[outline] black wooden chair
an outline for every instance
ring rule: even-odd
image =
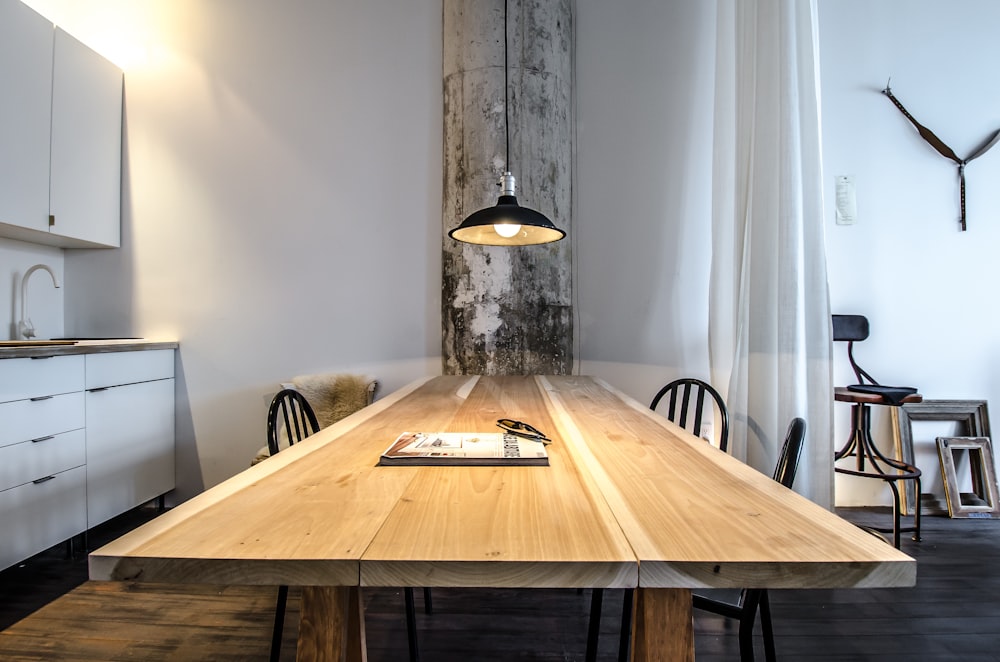
[[[878,532],[893,532],[893,546],[900,548],[900,531],[913,531],[913,540],[920,541],[920,514],[921,470],[914,465],[885,455],[872,440],[870,420],[871,406],[900,406],[907,403],[917,403],[923,400],[916,388],[887,386],[880,384],[858,365],[853,354],[854,343],[867,339],[870,331],[868,319],[861,315],[832,315],[832,336],[834,341],[846,341],[849,360],[858,384],[834,388],[834,401],[851,403],[852,419],[852,433],[845,446],[835,453],[835,460],[853,456],[857,459],[853,467],[836,466],[835,471],[842,474],[881,479],[889,486],[893,497],[893,529],[875,528]],[[913,527],[900,527],[901,497],[897,482],[913,480],[915,498]]]
[[[281,449],[280,442],[282,429],[289,446],[317,432],[320,428],[317,418],[311,406],[301,393],[293,389],[282,389],[273,397],[268,411],[267,422],[267,441],[270,454],[275,456]]]
[[[269,408],[267,420],[267,441],[270,454],[275,456],[281,449],[281,439],[287,439],[288,447],[320,430],[320,426],[311,405],[301,393],[293,389],[283,389],[274,396]],[[287,599],[288,587],[283,585],[278,587],[278,591],[272,635],[270,661],[275,662],[280,658],[280,650]],[[404,591],[410,661],[415,662],[419,660],[417,643],[413,589],[408,587]],[[424,589],[424,606],[426,614],[432,612],[432,601],[430,589]]]
[[[703,421],[713,421],[712,404],[705,408],[707,397],[712,399],[721,419],[721,428],[718,436],[719,448],[725,452],[728,447],[728,430],[729,426],[727,408],[721,395],[709,384],[701,380],[692,378],[681,378],[673,381],[662,387],[653,398],[650,408],[657,411],[661,402],[666,398],[666,418],[697,436],[701,437]]]
[[[728,448],[728,412],[722,396],[708,383],[696,378],[681,378],[668,383],[657,392],[651,402],[650,409],[657,411],[661,402],[665,402],[666,409],[660,412],[673,422],[696,436],[701,437],[703,422],[714,420],[713,406],[718,411],[720,423],[717,446],[725,453]],[[592,594],[585,661],[592,662],[596,660],[603,600],[603,589],[594,588]],[[622,628],[619,644],[619,661],[627,662],[630,641],[629,626],[632,615],[633,592],[627,589],[622,609]]]
[[[276,394],[272,400],[267,414],[267,441],[270,454],[275,456],[281,449],[280,440],[283,432],[289,446],[319,431],[320,427],[316,416],[311,406],[301,393],[293,389],[283,389]],[[270,658],[272,662],[279,660],[288,589],[286,585],[280,585],[278,590],[271,644]]]
[[[760,616],[766,662],[774,662],[776,658],[773,631],[767,589],[743,589],[736,603],[731,603],[696,594],[692,596],[694,608],[718,614],[739,621],[739,640],[741,661],[745,662],[754,660],[753,631],[758,612]],[[773,476],[774,480],[789,488],[793,485],[806,433],[806,421],[801,418],[794,418],[787,429],[784,443]]]
[[[741,660],[754,660],[752,633],[757,614],[760,613],[766,658],[767,662],[774,662],[775,656],[773,634],[767,591],[763,589],[743,589],[736,604],[693,594],[693,607],[740,620],[739,638],[740,642]],[[773,479],[790,489],[794,481],[805,437],[806,423],[804,419],[796,418],[789,425],[780,455],[773,475]],[[586,657],[587,662],[596,660],[599,625],[603,595],[603,589],[594,589],[592,600]],[[632,610],[634,591],[628,588],[624,594],[618,662],[628,662],[629,656]]]

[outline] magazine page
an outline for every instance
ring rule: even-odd
[[[420,465],[548,465],[548,456],[544,443],[501,432],[403,432],[381,456],[379,464],[386,465],[405,464]]]

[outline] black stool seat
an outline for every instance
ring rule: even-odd
[[[922,395],[916,392],[916,389],[905,387],[889,387],[869,384],[844,387],[835,387],[835,400],[842,402],[888,405],[893,406],[910,403],[920,403],[923,399]]]

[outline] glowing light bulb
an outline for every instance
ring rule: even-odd
[[[511,238],[515,236],[520,232],[521,228],[520,224],[503,223],[493,224],[494,231],[499,235],[505,238]]]

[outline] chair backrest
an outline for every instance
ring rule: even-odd
[[[279,438],[280,429],[284,429],[289,446],[321,430],[316,415],[306,398],[298,391],[291,389],[282,389],[273,398],[269,408],[267,422],[267,441],[270,454],[274,455],[280,451]]]
[[[794,418],[789,425],[781,452],[774,472],[773,479],[786,487],[791,488],[794,481],[805,437],[807,425],[803,418]]]
[[[870,329],[869,322],[865,316],[859,315],[843,315],[833,314],[832,319],[833,341],[863,341],[869,337]]]
[[[669,395],[666,417],[673,422],[700,437],[703,420],[707,414],[710,420],[714,420],[714,414],[710,403],[707,413],[705,407],[706,395],[712,398],[720,416],[719,448],[725,452],[728,447],[728,413],[723,398],[712,386],[702,380],[691,378],[683,378],[672,381],[660,389],[651,402],[650,408],[655,411],[663,398]],[[689,422],[689,412],[692,416]]]
[[[861,315],[836,315],[832,316],[832,340],[837,341],[847,341],[848,358],[859,384],[864,384],[866,378],[870,384],[879,384],[871,376],[858,365],[853,355],[853,346],[855,341],[863,341],[869,337],[870,329],[868,318]]]

